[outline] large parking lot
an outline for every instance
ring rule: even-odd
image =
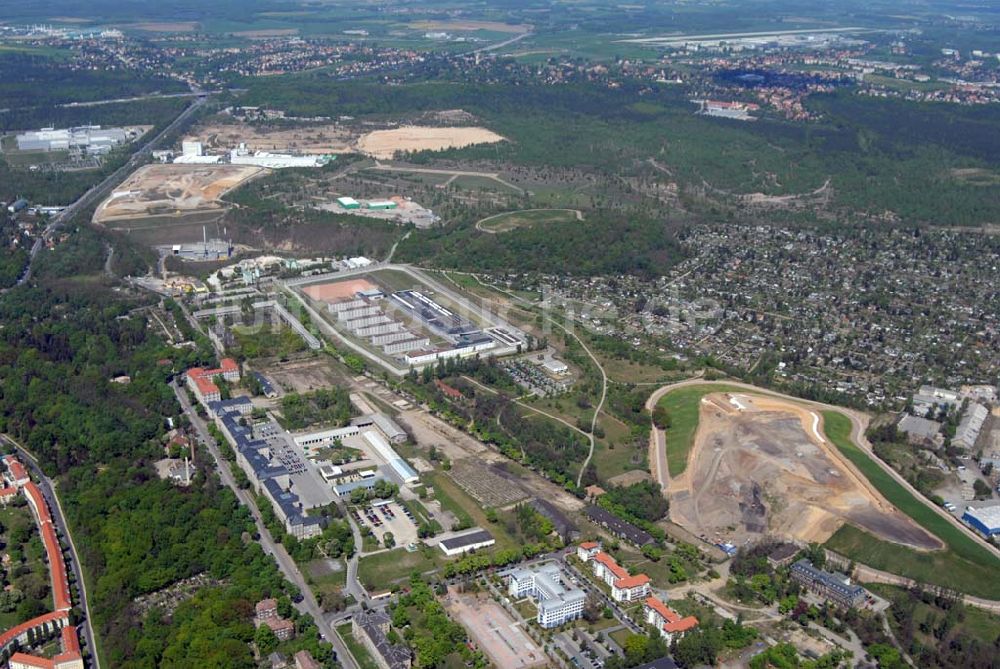
[[[408,510],[396,501],[378,501],[365,506],[354,507],[351,512],[359,526],[363,528],[369,527],[380,543],[384,543],[384,536],[387,532],[392,534],[397,546],[406,546],[417,541],[417,529],[416,520]]]

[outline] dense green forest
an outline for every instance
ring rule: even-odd
[[[56,477],[90,586],[90,605],[107,667],[255,667],[247,641],[253,640],[252,607],[263,596],[287,597],[295,593],[257,543],[245,539],[254,529],[249,513],[213,475],[197,477],[191,488],[181,489],[158,479],[150,463],[163,455],[160,439],[168,416],[178,417],[179,408],[165,382],[174,370],[212,361],[210,348],[172,348],[157,339],[143,315],[131,310],[148,302],[147,296],[112,291],[113,280],[102,275],[106,239],[90,229],[81,229],[54,251],[40,256],[36,284],[18,288],[0,296],[0,370],[0,430],[11,434],[36,455],[46,472]],[[184,602],[168,618],[156,607],[143,617],[136,612],[134,599],[200,573],[215,583]],[[330,659],[329,647],[320,647],[311,620],[298,618],[299,638],[281,649],[310,648],[320,660]],[[114,239],[123,259],[119,271],[130,271],[143,260],[144,252],[129,252],[126,240]],[[129,385],[110,383],[109,379],[124,372],[133,379]]]
[[[671,224],[654,220],[596,213],[583,222],[575,221],[554,222],[522,229],[510,234],[486,234],[470,226],[456,225],[423,231],[410,237],[398,247],[398,259],[402,261],[419,262],[435,266],[489,272],[540,273],[566,273],[578,275],[621,274],[627,273],[650,277],[663,274],[684,256],[674,237]]]
[[[851,221],[856,215],[890,215],[908,221],[963,225],[999,219],[1000,213],[1000,180],[993,178],[1000,167],[1000,113],[992,107],[976,108],[878,100],[845,93],[816,97],[810,102],[822,116],[817,122],[795,123],[769,119],[750,124],[698,116],[682,91],[669,87],[627,82],[616,89],[576,83],[556,86],[503,83],[486,85],[443,80],[393,86],[359,82],[336,82],[317,73],[247,82],[246,104],[266,104],[306,116],[344,114],[406,119],[426,110],[461,108],[480,116],[485,124],[509,139],[506,143],[409,156],[413,162],[444,159],[519,165],[588,169],[610,174],[633,173],[650,158],[670,168],[688,205],[745,193],[780,195],[811,193],[828,182],[832,197],[824,212]],[[985,180],[962,179],[961,170],[986,170]]]
[[[4,107],[18,108],[33,107],[48,107],[69,102],[84,102],[132,97],[153,93],[170,93],[187,91],[188,87],[179,81],[163,76],[144,75],[134,72],[82,69],[72,67],[64,60],[28,52],[10,51],[0,51],[0,100],[4,100]]]

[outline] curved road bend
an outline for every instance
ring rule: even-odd
[[[221,479],[234,493],[240,502],[249,509],[254,519],[260,537],[259,542],[265,552],[273,557],[284,576],[298,587],[304,599],[295,605],[300,612],[310,614],[315,622],[323,639],[332,643],[341,665],[347,669],[359,669],[358,665],[335,629],[331,627],[323,628],[326,624],[323,612],[297,566],[283,547],[275,542],[264,524],[258,508],[248,492],[238,487],[232,474],[228,462],[222,456],[214,439],[209,433],[206,424],[193,408],[186,395],[174,380],[170,385],[182,407],[215,461]]]
[[[990,544],[953,516],[931,502],[895,470],[874,454],[873,449],[865,434],[866,429],[870,421],[870,417],[862,412],[811,400],[805,400],[737,381],[708,381],[701,379],[689,379],[675,383],[662,386],[652,393],[645,407],[651,411],[663,396],[674,389],[694,385],[724,385],[738,387],[761,394],[768,395],[819,409],[836,411],[848,417],[852,425],[851,440],[882,469],[923,504],[994,555],[1000,558],[1000,549]],[[662,458],[666,466],[665,440],[657,446],[657,462]],[[662,488],[666,485],[668,473],[662,474],[657,474]],[[658,440],[663,436],[657,435]]]
[[[55,493],[53,482],[42,471],[34,456],[7,435],[3,435],[2,439],[15,447],[18,452],[39,483],[39,487],[51,511],[53,519],[60,534],[65,537],[69,547],[69,567],[73,572],[80,596],[79,604],[84,616],[84,623],[81,627],[81,632],[90,651],[94,669],[100,669],[100,660],[97,650],[90,614],[85,581],[83,576],[81,564],[78,557],[78,553],[65,520],[65,516],[58,497]]]

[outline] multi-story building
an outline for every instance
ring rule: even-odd
[[[683,617],[656,597],[650,596],[645,601],[644,610],[646,623],[655,627],[668,644],[679,638],[698,625],[697,617],[691,616]]]
[[[615,559],[606,553],[599,551],[592,556],[594,574],[608,585],[611,589],[612,598],[620,602],[627,602],[636,601],[648,596],[651,592],[650,579],[644,574],[631,575],[615,561]]]
[[[790,572],[791,578],[808,589],[846,608],[859,607],[865,600],[867,592],[861,586],[852,583],[849,577],[843,574],[829,572],[815,567],[812,563],[805,559],[801,559],[792,565]]]
[[[556,627],[582,616],[587,596],[581,589],[565,585],[562,570],[556,564],[550,564],[537,568],[517,569],[508,575],[508,591],[511,596],[518,598],[528,596],[535,599],[537,611],[536,621],[543,628]]]
[[[364,645],[381,669],[408,669],[411,665],[411,655],[409,649],[404,645],[391,643],[387,637],[390,627],[391,620],[388,614],[381,610],[371,610],[354,615],[352,622],[352,634],[358,641]]]
[[[651,594],[650,578],[644,574],[638,574],[615,580],[612,586],[612,596],[616,601],[623,602],[631,602],[646,598]]]
[[[602,543],[594,541],[590,541],[588,542],[583,542],[577,546],[577,556],[582,562],[587,563],[591,561],[598,553],[602,551]]]

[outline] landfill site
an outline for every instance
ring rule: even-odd
[[[821,415],[798,404],[775,398],[747,394],[715,393],[701,399],[699,424],[684,473],[670,481],[670,519],[711,543],[728,542],[738,546],[766,535],[804,542],[824,542],[846,522],[879,537],[923,550],[941,549],[941,543],[884,499],[821,433]]]
[[[94,222],[101,223],[155,216],[177,216],[208,211],[222,211],[226,205],[220,200],[226,193],[258,175],[265,170],[256,166],[242,165],[186,165],[154,164],[145,166],[136,171],[105,200],[98,207],[94,215]]]

